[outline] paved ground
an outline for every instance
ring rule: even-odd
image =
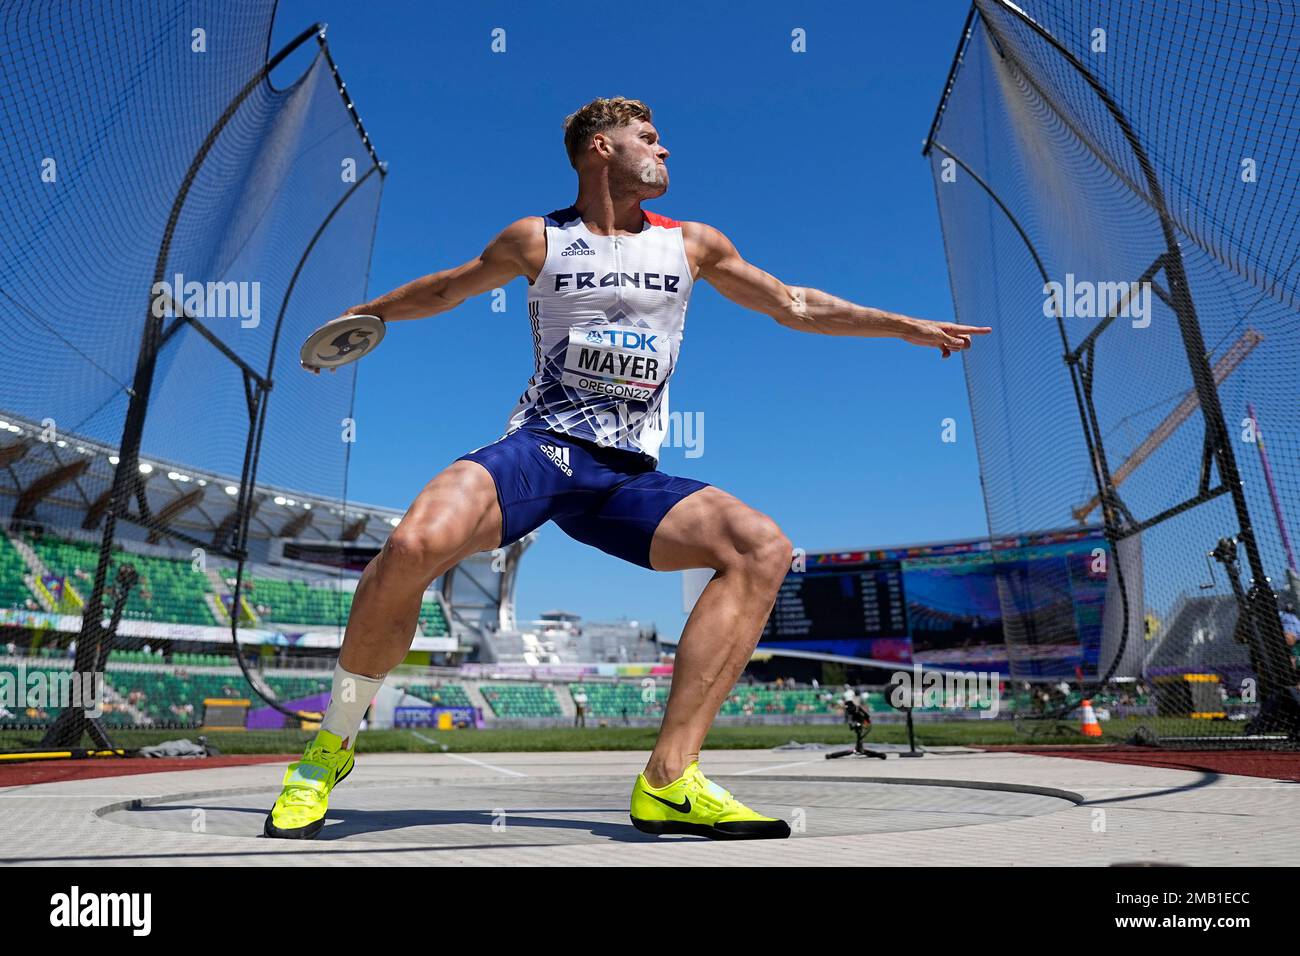
[[[318,840],[304,844],[260,838],[263,818],[278,789],[282,765],[218,766],[91,779],[70,779],[0,788],[0,864],[196,865],[200,866],[355,865],[902,865],[1101,865],[1138,862],[1240,865],[1293,865],[1300,862],[1300,782],[1022,753],[978,753],[954,749],[913,759],[827,761],[819,751],[712,751],[705,755],[705,771],[753,807],[790,820],[796,835],[789,841],[721,843],[692,838],[652,838],[636,832],[627,821],[627,796],[645,755],[627,752],[454,755],[379,754],[360,757],[355,774],[336,792],[329,825]]]

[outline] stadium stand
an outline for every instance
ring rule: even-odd
[[[412,684],[403,688],[406,693],[425,701],[435,706],[450,707],[471,707],[472,703],[463,686],[454,684],[437,686],[425,684]]]
[[[569,685],[571,693],[585,692],[588,698],[587,713],[595,718],[650,717],[662,715],[668,694],[667,688],[656,686],[650,695],[645,695],[645,688],[636,683],[584,683],[573,683]]]
[[[6,536],[0,533],[0,608],[28,609],[34,597],[22,579],[28,572],[26,564],[21,556]]]
[[[272,576],[270,569],[254,566],[257,572],[244,582],[243,596],[264,623],[331,627],[346,623],[349,616],[354,595],[353,591],[339,588],[336,582],[323,578],[310,579],[302,577]],[[434,598],[422,602],[419,620],[422,631],[427,636],[443,636],[450,632],[441,604]],[[235,571],[227,568],[219,572],[233,588]]]
[[[720,712],[722,716],[778,714],[784,715],[807,714],[839,714],[841,709],[839,697],[829,691],[808,689],[798,690],[780,690],[758,687],[736,689],[724,702]],[[868,709],[873,709],[878,702],[885,710],[890,707],[881,695],[874,695],[880,697],[879,701],[868,701]]]
[[[350,612],[353,596],[352,592],[321,586],[314,587],[304,581],[287,581],[258,576],[244,582],[245,598],[256,609],[263,622],[323,626],[333,626],[345,623]]]
[[[422,603],[419,621],[423,633],[427,636],[446,636],[449,632],[449,628],[441,605],[436,601],[427,600]]]
[[[203,701],[207,698],[255,698],[252,688],[240,677],[229,674],[198,674],[179,670],[108,670],[107,683],[151,722],[185,725],[197,725],[203,717]]]
[[[52,706],[38,707],[27,707],[17,706],[11,710],[0,703],[0,727],[34,723],[39,724],[53,720],[60,713],[60,708]],[[25,665],[25,675],[29,681],[33,674],[43,673],[47,675],[59,673],[63,668],[36,663]],[[3,679],[17,687],[20,675],[17,667],[8,663],[0,665],[0,674],[9,675]]]
[[[110,582],[118,564],[129,560],[141,577],[129,595],[123,614],[125,619],[209,626],[227,623],[214,617],[211,605],[219,600],[209,575],[195,572],[188,557],[167,558],[117,550],[110,573]],[[327,579],[308,580],[273,577],[269,570],[245,581],[244,597],[265,623],[307,626],[336,626],[346,621],[354,594]],[[75,614],[92,589],[98,549],[93,545],[48,535],[22,538],[48,570],[47,593],[56,596],[66,587],[75,600],[59,609]],[[0,534],[0,609],[37,610],[42,606],[24,580],[31,572],[23,557],[8,538]],[[426,636],[445,636],[451,631],[442,605],[436,597],[423,601],[419,621]],[[222,568],[219,575],[233,583],[234,571]]]
[[[202,721],[206,697],[248,698],[256,709],[261,703],[228,654],[119,650],[111,651],[106,674],[107,693],[104,720],[112,727],[198,728]],[[472,707],[487,702],[486,719],[566,720],[558,685],[535,680],[502,681],[446,678],[411,674],[395,682],[410,697],[440,707]],[[723,703],[719,716],[748,722],[837,721],[842,717],[842,685],[788,687],[758,683],[737,685]],[[568,681],[567,692],[587,694],[587,717],[604,721],[657,721],[663,714],[671,685],[659,679],[648,696],[640,679]],[[1066,712],[1082,703],[1081,690],[1076,684],[1005,682],[999,717],[1026,717],[1065,706]],[[1089,694],[1096,711],[1120,717],[1155,713],[1157,700],[1153,689],[1143,682],[1121,681]],[[18,681],[20,665],[26,674],[67,672],[72,665],[67,647],[47,646],[11,650],[0,662],[0,680]],[[294,702],[330,691],[331,675],[323,666],[305,673],[277,667],[262,671],[262,678],[281,702]],[[59,712],[54,708],[10,706],[7,710],[0,706],[0,727],[30,727],[46,726]],[[857,688],[860,700],[874,716],[897,720],[902,714],[887,700],[888,688]],[[965,705],[952,701],[915,708],[915,714],[942,717]],[[1225,693],[1223,704],[1231,714],[1242,702]]]
[[[118,564],[128,561],[135,566],[139,576],[139,582],[130,592],[123,614],[126,619],[213,626],[217,623],[205,601],[205,594],[210,592],[210,584],[205,575],[195,573],[189,560],[161,558],[116,550],[110,572],[110,581]],[[44,535],[26,540],[52,574],[83,595],[88,594],[93,584],[93,574],[98,562],[98,550],[95,546]]]
[[[480,689],[497,717],[523,718],[558,717],[562,715],[560,704],[551,687],[539,684],[506,684],[502,685],[485,685]]]
[[[197,726],[203,717],[203,701],[207,698],[249,698],[256,707],[261,701],[240,674],[232,669],[216,673],[191,671],[186,667],[141,669],[116,667],[107,671],[107,684],[150,722]],[[266,676],[266,682],[281,701],[290,701],[329,691],[330,682],[326,677]],[[230,660],[210,655],[181,655],[191,659],[214,658],[228,664]]]

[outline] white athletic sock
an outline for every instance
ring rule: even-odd
[[[385,678],[376,679],[351,673],[336,664],[330,700],[326,713],[319,728],[342,738],[344,750],[354,746],[356,734],[371,702],[384,683]]]

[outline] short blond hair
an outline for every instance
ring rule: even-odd
[[[595,134],[627,125],[636,120],[652,122],[652,111],[643,101],[620,97],[594,99],[566,118],[564,122],[565,135],[564,140],[570,163],[574,168],[578,169],[578,159]]]

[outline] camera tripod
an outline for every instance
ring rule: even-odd
[[[871,728],[871,720],[868,712],[854,702],[845,700],[844,705],[846,718],[856,737],[854,749],[837,751],[826,754],[826,759],[832,759],[855,756],[886,759],[885,753],[865,748],[863,742]]]

